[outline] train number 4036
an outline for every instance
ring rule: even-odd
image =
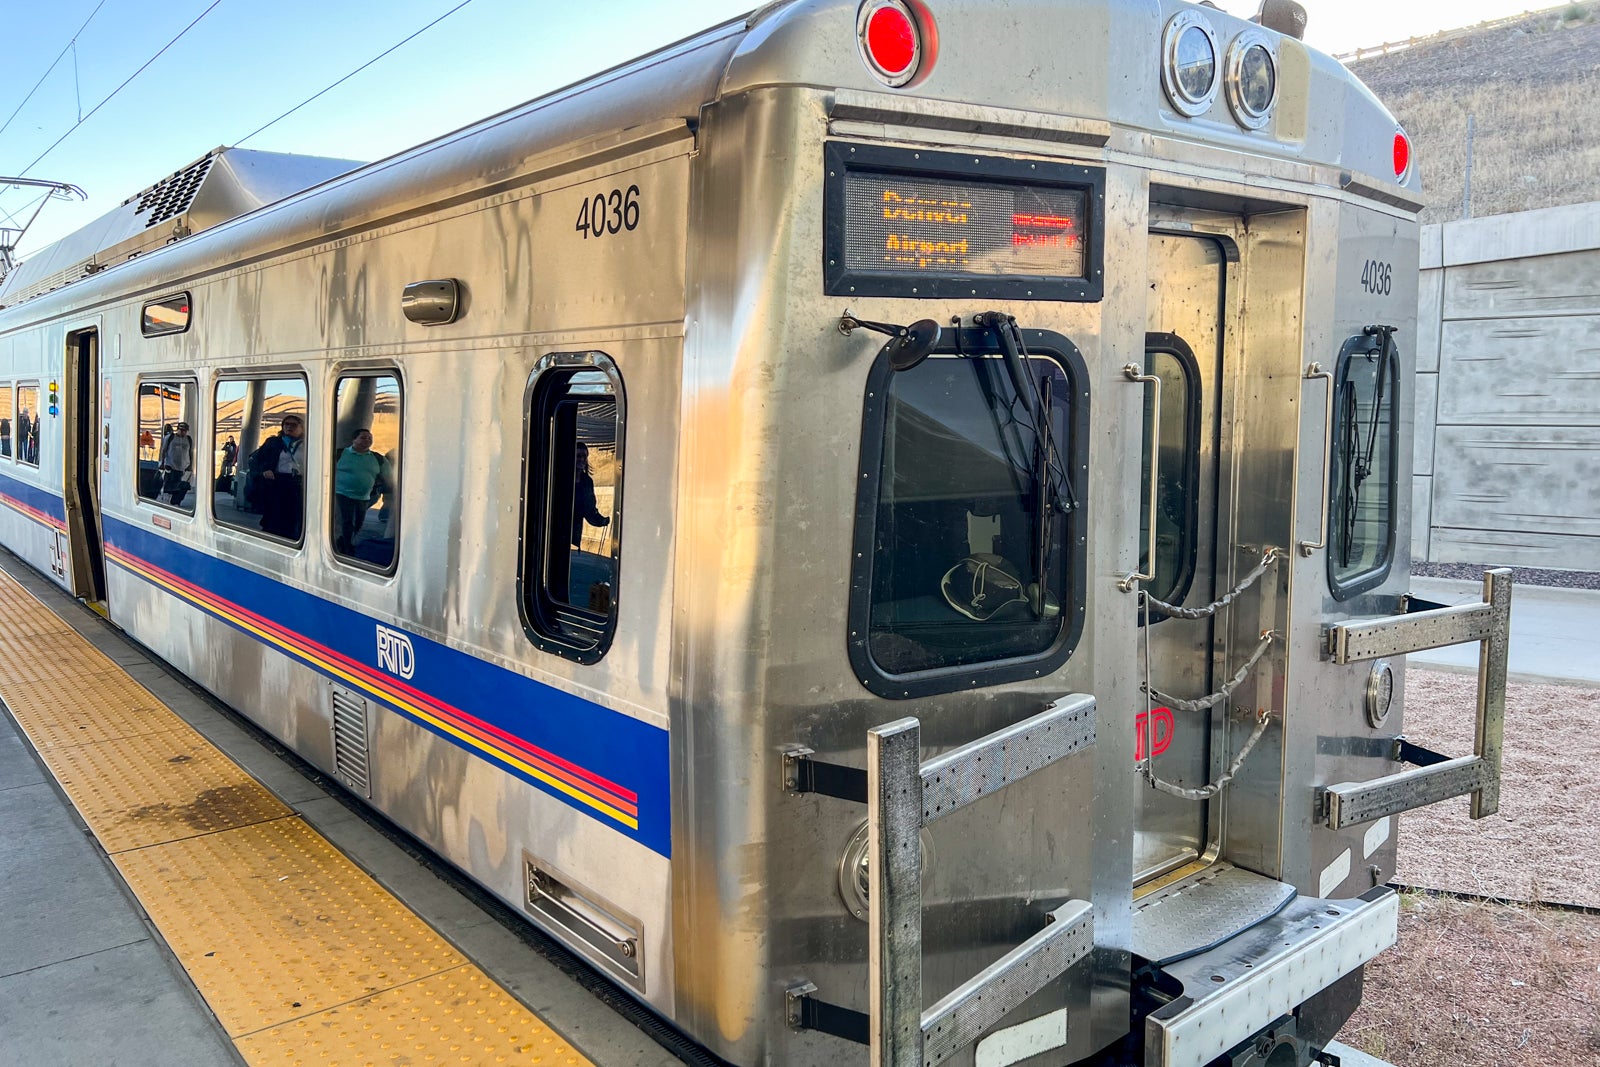
[[[629,185],[626,190],[614,188],[607,193],[602,192],[582,201],[574,230],[583,234],[585,240],[637,229],[640,219],[640,188],[636,185]]]
[[[1374,260],[1367,260],[1364,264],[1360,280],[1362,288],[1368,293],[1379,295],[1389,295],[1391,291],[1391,283],[1392,267],[1390,263]]]

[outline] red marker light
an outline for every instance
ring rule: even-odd
[[[1397,179],[1403,179],[1408,172],[1411,162],[1411,147],[1408,139],[1403,132],[1397,131],[1394,136],[1393,143],[1393,160],[1394,172]]]
[[[908,9],[897,3],[884,3],[868,10],[861,26],[861,40],[868,62],[880,76],[893,85],[903,84],[915,71],[920,49],[920,42],[917,27]]]

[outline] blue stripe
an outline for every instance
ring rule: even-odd
[[[415,651],[415,674],[406,684],[639,794],[637,831],[617,822],[512,766],[493,759],[494,765],[666,857],[671,857],[669,732],[405,630]],[[255,572],[221,560],[111,516],[102,517],[107,543],[357,662],[376,667],[376,619]],[[393,710],[478,758],[490,759],[479,750],[390,704]]]

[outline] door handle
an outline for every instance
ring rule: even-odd
[[[1137,568],[1119,580],[1119,588],[1125,592],[1133,592],[1140,583],[1153,580],[1156,558],[1158,487],[1161,400],[1161,380],[1159,376],[1143,373],[1138,364],[1130,363],[1123,367],[1124,376],[1131,382],[1151,385],[1153,404],[1150,435],[1150,468],[1147,476],[1149,493],[1147,512],[1146,565],[1147,574]]]
[[[1320,479],[1318,483],[1320,496],[1319,507],[1319,536],[1316,542],[1302,541],[1297,544],[1301,555],[1307,557],[1326,547],[1327,541],[1331,464],[1333,448],[1334,418],[1334,377],[1332,372],[1323,370],[1319,363],[1313,362],[1307,367],[1302,380],[1324,379],[1326,386],[1326,396],[1324,426],[1324,445]]]

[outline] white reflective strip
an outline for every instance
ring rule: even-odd
[[[1364,836],[1363,843],[1363,858],[1368,858],[1389,839],[1391,827],[1391,816],[1386,816],[1369,827]]]
[[[1319,882],[1319,898],[1329,899],[1333,891],[1337,889],[1350,874],[1352,861],[1352,851],[1347,848],[1330,864],[1323,870]]]
[[[1021,1024],[997,1030],[979,1041],[976,1048],[976,1067],[1005,1067],[1031,1057],[1065,1046],[1067,1042],[1067,1008],[1062,1008]]]

